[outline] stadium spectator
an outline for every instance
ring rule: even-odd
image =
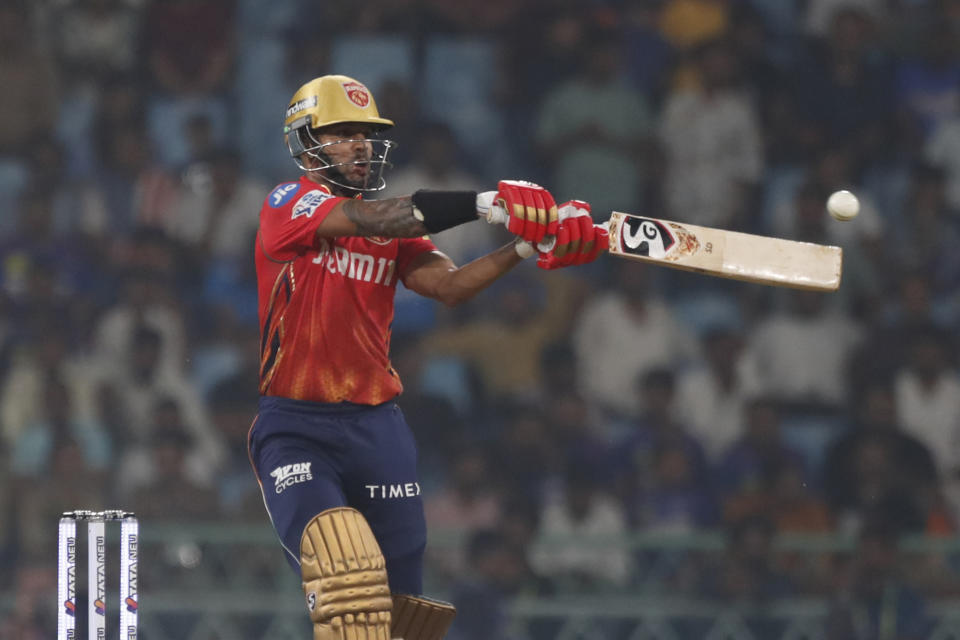
[[[249,454],[247,448],[247,436],[250,426],[250,415],[256,411],[251,409],[256,401],[249,376],[250,368],[245,368],[240,372],[218,381],[206,395],[212,423],[225,446],[224,464],[217,477],[215,487],[218,497],[218,512],[227,518],[248,522],[265,522],[260,486],[249,477]]]
[[[635,382],[645,373],[654,368],[672,368],[693,360],[698,356],[696,340],[678,321],[672,308],[655,291],[650,281],[653,276],[648,268],[628,261],[618,261],[613,264],[609,291],[595,294],[599,298],[577,318],[572,339],[577,356],[580,389],[589,401],[619,417],[636,415],[641,409],[641,398],[636,392]]]
[[[799,409],[821,407],[837,409],[842,405],[847,388],[846,367],[853,350],[862,338],[862,330],[845,315],[831,310],[823,294],[809,291],[791,291],[788,297],[789,307],[784,311],[778,311],[760,321],[749,339],[747,353],[760,378],[762,392]]]
[[[892,82],[893,76],[885,56],[875,55],[872,47],[876,24],[866,12],[854,5],[843,4],[830,14],[829,28],[824,38],[812,40],[794,62],[790,71],[792,94],[797,106],[795,127],[802,132],[803,137],[813,142],[812,147],[823,149],[826,145],[848,147],[858,165],[886,160],[893,148],[888,142],[887,133],[894,124],[895,108]]]
[[[476,370],[486,392],[493,398],[508,396],[527,396],[535,394],[540,385],[539,357],[542,347],[562,336],[570,323],[581,281],[558,274],[549,274],[556,277],[544,278],[517,272],[513,277],[496,282],[482,297],[487,301],[487,314],[468,318],[460,325],[438,330],[424,339],[424,348],[428,355],[457,355]],[[504,367],[502,362],[510,362],[510,367]]]
[[[649,99],[651,106],[658,106],[668,87],[670,69],[675,59],[676,53],[660,29],[660,16],[666,0],[628,0],[624,5],[623,11],[624,29],[624,71],[638,90]]]
[[[32,324],[42,320],[48,322],[61,319],[65,308],[82,308],[85,295],[102,293],[106,287],[102,256],[98,256],[78,228],[74,226],[83,215],[82,207],[70,198],[74,194],[64,194],[66,214],[61,217],[56,210],[55,192],[38,184],[29,186],[20,196],[18,233],[0,241],[0,283],[15,305],[16,312],[22,321],[30,318]],[[83,332],[71,330],[71,335],[76,336]]]
[[[460,604],[457,617],[447,637],[451,640],[482,640],[490,637],[511,638],[508,626],[508,615],[509,599],[519,591],[525,580],[524,562],[522,557],[497,530],[484,529],[471,534],[467,542],[468,569],[452,586],[453,596]]]
[[[230,79],[234,54],[234,2],[230,0],[168,0],[150,5],[144,20],[146,56],[154,82],[158,89],[176,96],[208,96],[225,89]]]
[[[86,465],[81,447],[73,439],[57,440],[50,457],[50,462],[42,474],[45,481],[19,483],[16,498],[17,553],[22,566],[43,562],[48,564],[49,550],[56,547],[56,530],[49,524],[56,522],[62,513],[78,504],[92,510],[101,510],[107,508],[112,495],[112,478],[91,469]]]
[[[821,497],[818,490],[806,481],[807,474],[797,465],[788,465],[776,472],[773,488],[774,502],[772,512],[777,533],[808,533],[829,534],[834,528],[833,517],[829,510],[829,506]]]
[[[0,619],[0,637],[22,640],[41,640],[48,637],[55,632],[56,625],[44,613],[44,602],[51,590],[55,588],[53,571],[37,559],[23,562],[11,572],[9,582],[17,595],[16,607],[9,614]]]
[[[76,411],[67,384],[55,374],[47,376],[41,383],[43,387],[39,393],[40,408],[38,419],[26,425],[13,444],[10,469],[19,476],[38,478],[49,468],[55,443],[61,440],[74,440],[80,449],[86,464],[92,471],[103,472],[107,469],[113,452],[109,436],[96,420],[95,416]]]
[[[565,395],[580,395],[577,383],[578,378],[576,354],[572,344],[564,338],[553,343],[545,345],[540,354],[540,365],[542,384],[542,388],[539,395],[542,401],[546,401],[551,397],[557,397]]]
[[[119,470],[120,484],[126,491],[132,491],[151,478],[153,471],[149,464],[149,448],[154,430],[167,422],[177,422],[189,433],[192,446],[187,464],[191,479],[201,484],[209,485],[213,480],[223,459],[224,445],[210,423],[207,408],[191,385],[182,368],[164,369],[161,365],[162,342],[159,333],[147,327],[139,326],[134,329],[129,362],[116,368],[109,380],[115,391],[124,412],[126,428],[132,435],[132,446],[124,451]]]
[[[421,336],[417,334],[394,334],[391,342],[392,348],[391,362],[405,383],[401,403],[404,413],[416,427],[416,434],[420,443],[418,454],[421,481],[426,487],[438,481],[449,471],[450,452],[456,450],[466,442],[478,438],[471,428],[481,424],[483,408],[476,397],[472,372],[457,358],[428,358],[423,349]]]
[[[102,204],[104,219],[98,231],[102,234],[131,234],[138,226],[162,227],[179,197],[179,186],[174,178],[154,161],[150,142],[145,139],[142,121],[121,121],[114,127],[105,127],[99,131],[98,145],[102,166],[94,179],[95,195]]]
[[[735,229],[744,228],[750,221],[748,215],[764,165],[761,126],[755,106],[740,84],[738,62],[727,40],[717,39],[699,45],[694,56],[699,75],[698,85],[678,88],[666,96],[660,119],[658,135],[665,154],[666,168],[664,198],[669,214],[664,217],[702,225]]]
[[[632,526],[647,531],[658,533],[689,534],[698,530],[712,528],[718,521],[718,514],[711,486],[702,481],[702,473],[698,474],[698,461],[682,443],[667,440],[655,450],[652,456],[653,471],[648,485],[637,485],[626,505]]]
[[[104,367],[114,369],[130,361],[135,330],[142,325],[158,333],[161,342],[159,355],[164,369],[177,370],[181,368],[187,340],[186,335],[187,329],[182,314],[169,303],[169,286],[162,277],[152,270],[135,269],[123,274],[118,299],[104,310],[97,323],[94,339],[94,353]]]
[[[864,388],[856,402],[854,426],[851,430],[835,439],[828,447],[822,471],[822,486],[841,531],[854,531],[872,518],[882,517],[892,525],[913,530],[922,528],[936,490],[938,475],[931,449],[914,435],[904,430],[898,420],[897,399],[889,382],[877,381]]]
[[[555,440],[551,437],[552,431],[539,405],[515,401],[504,403],[496,409],[501,428],[492,444],[493,451],[492,458],[497,461],[498,477],[492,481],[504,489],[506,494],[520,497],[532,504],[539,505],[555,484],[562,470],[562,454]]]
[[[83,359],[70,352],[68,338],[62,334],[59,325],[42,324],[43,330],[21,345],[0,391],[0,419],[2,423],[2,438],[7,447],[15,447],[21,437],[29,438],[27,431],[56,416],[48,415],[48,393],[64,392],[71,409],[70,415],[62,418],[89,426],[96,421],[96,410],[94,406],[95,373]],[[70,437],[80,437],[79,446],[88,459],[103,464],[106,453],[95,440],[97,435],[84,433]]]
[[[877,638],[887,635],[908,640],[927,638],[931,629],[926,604],[922,596],[909,586],[907,577],[899,565],[898,530],[878,521],[867,526],[859,536],[853,558],[843,575],[840,596],[832,600],[832,607],[827,619],[826,636],[829,640],[843,640],[854,637]]]
[[[946,200],[945,175],[942,169],[921,163],[914,167],[911,176],[906,200],[897,217],[898,226],[895,232],[898,239],[898,259],[894,270],[915,270],[929,278],[934,287],[933,293],[941,301],[949,304],[948,298],[960,283],[960,260],[951,249],[960,239],[960,221],[951,213]],[[890,280],[897,275],[891,271]]]
[[[621,485],[622,499],[628,503],[635,492],[648,490],[656,481],[655,475],[672,469],[659,469],[656,456],[667,449],[680,448],[689,467],[687,471],[693,485],[706,487],[708,465],[702,444],[690,434],[686,426],[676,419],[675,387],[676,383],[674,375],[670,369],[655,368],[638,378],[636,386],[644,408],[636,419],[624,423],[621,428],[625,434],[613,446],[617,479]]]
[[[250,343],[256,341],[256,328],[252,323],[242,321],[231,307],[211,301],[211,303],[203,306],[204,324],[192,332],[195,343],[194,348],[187,371],[191,381],[200,395],[205,397],[222,382],[237,377],[248,375],[256,367],[256,357],[247,348]]]
[[[53,61],[37,44],[37,38],[29,22],[25,2],[4,2],[0,7],[0,85],[5,88],[0,97],[0,159],[16,159],[17,154],[25,153],[35,136],[50,134],[55,128],[60,103],[57,93],[57,69]]]
[[[917,55],[908,57],[898,64],[896,72],[896,86],[898,106],[908,151],[922,149],[923,142],[939,124],[960,114],[960,63],[957,56],[955,34],[951,25],[944,21],[932,21],[919,35],[918,42],[920,50]]]
[[[432,530],[450,533],[498,529],[502,521],[503,498],[496,488],[485,481],[493,468],[485,451],[477,446],[466,446],[450,456],[449,474],[441,487],[425,496],[424,509],[428,524]],[[427,564],[451,579],[467,570],[467,545],[455,543],[427,551]]]
[[[746,604],[750,603],[757,604],[793,593],[796,588],[791,579],[778,565],[773,546],[775,527],[769,519],[762,517],[750,517],[739,521],[730,526],[728,530],[726,550],[718,566],[711,571],[701,587],[703,592],[723,602]]]
[[[922,149],[922,156],[923,160],[944,172],[947,205],[952,216],[957,216],[960,211],[960,116],[954,116],[943,121],[931,132]]]
[[[772,486],[776,474],[786,466],[801,470],[805,478],[810,474],[801,455],[785,444],[780,430],[781,410],[776,401],[768,397],[759,397],[752,400],[747,407],[743,434],[726,452],[714,470],[714,483],[724,500],[735,498],[743,492],[752,492],[765,486]]]
[[[609,211],[634,209],[641,200],[641,175],[643,156],[653,124],[648,104],[643,94],[623,82],[620,33],[608,32],[589,36],[578,57],[579,71],[573,78],[557,86],[544,97],[541,110],[536,119],[536,142],[544,159],[552,169],[549,183],[559,185],[560,193],[588,200],[597,214],[605,218]]]
[[[895,392],[898,421],[906,431],[925,444],[932,451],[940,477],[951,496],[957,492],[960,481],[960,379],[953,365],[956,348],[950,335],[935,327],[918,328],[912,335],[904,337],[908,341],[907,360],[895,377]],[[950,500],[956,504],[956,497]]]
[[[625,585],[631,574],[629,553],[623,542],[628,530],[627,516],[622,506],[598,484],[596,476],[574,459],[567,463],[562,479],[562,486],[556,494],[547,497],[541,511],[536,538],[530,552],[530,563],[538,574],[550,579],[557,589],[569,592],[602,591],[614,590]],[[590,545],[582,542],[588,539],[594,540]]]
[[[144,16],[143,53],[152,85],[148,111],[151,137],[163,164],[171,168],[186,162],[189,151],[183,125],[198,114],[206,115],[215,126],[218,143],[226,143],[228,110],[225,96],[229,93],[236,57],[236,0],[168,0],[149,4]]]
[[[471,32],[487,33],[501,31],[510,27],[513,21],[517,19],[526,3],[519,3],[508,0],[494,0],[478,5],[470,0],[426,0],[420,3],[427,19],[433,24],[436,31],[443,32],[449,31],[454,33]]]
[[[862,13],[864,18],[868,18],[872,21],[882,22],[885,16],[886,4],[883,0],[812,0],[806,4],[806,13],[804,19],[805,30],[814,37],[827,37],[840,12],[847,10],[855,10]]]
[[[128,0],[92,0],[87,2],[62,4],[53,8],[55,13],[51,17],[53,35],[52,42],[55,48],[58,65],[65,72],[69,82],[82,85],[74,88],[82,92],[96,92],[104,78],[115,73],[134,73],[139,66],[138,49],[142,5]]]
[[[251,239],[255,234],[258,224],[257,211],[267,189],[262,182],[244,174],[240,154],[229,149],[217,149],[195,166],[184,180],[179,199],[167,221],[168,234],[183,243],[189,252],[203,255],[214,261],[232,261],[247,255]]]
[[[698,46],[725,33],[729,24],[731,0],[666,0],[661,11],[659,24],[661,31],[674,48],[683,53],[688,53]]]
[[[864,385],[875,379],[892,379],[907,361],[908,344],[903,338],[933,323],[938,324],[935,319],[940,317],[933,304],[932,285],[928,276],[921,271],[908,269],[895,277],[891,276],[887,281],[887,293],[884,297],[884,304],[880,312],[870,319],[869,329],[864,339],[855,349],[850,361],[849,376],[852,385],[851,393],[857,394]]]
[[[743,357],[744,339],[740,330],[719,328],[706,331],[702,338],[703,361],[682,373],[677,382],[676,405],[678,418],[703,447],[710,462],[716,462],[725,450],[741,435],[746,401],[758,392],[760,381],[750,362]]]
[[[196,448],[187,429],[182,423],[176,403],[161,400],[156,409],[157,423],[149,435],[149,459],[145,461],[150,468],[150,479],[138,486],[129,499],[133,511],[146,520],[158,522],[179,520],[185,517],[199,521],[212,520],[219,515],[217,495],[211,488],[193,481],[187,465],[189,454]]]

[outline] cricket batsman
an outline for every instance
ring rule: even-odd
[[[315,640],[440,640],[456,615],[453,605],[422,596],[422,562],[426,540],[426,525],[417,474],[415,441],[396,401],[403,388],[388,356],[396,283],[450,306],[466,301],[525,259],[537,253],[539,266],[549,269],[591,262],[607,247],[606,229],[593,224],[587,204],[575,200],[557,207],[547,189],[522,181],[500,181],[496,192],[418,191],[409,196],[381,200],[365,199],[385,186],[384,175],[393,142],[379,136],[394,124],[380,115],[371,92],[358,81],[340,74],[311,79],[294,94],[285,113],[284,130],[288,150],[302,173],[300,179],[276,185],[262,205],[255,249],[259,299],[260,345],[259,408],[248,438],[249,453],[268,512],[290,564],[301,576]],[[484,217],[493,206],[506,210],[514,241],[460,268],[439,251],[427,236]],[[535,246],[549,236],[556,238],[551,251],[538,252]]]

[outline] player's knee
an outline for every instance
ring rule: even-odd
[[[314,624],[314,640],[341,640],[347,638],[356,638],[360,640],[383,640],[389,639],[392,603],[388,584],[384,558],[368,523],[358,511],[344,506],[324,511],[311,519],[304,529],[300,546],[302,580],[311,619]]]
[[[456,614],[456,610],[452,604],[420,596],[398,594],[393,596],[393,609],[392,616],[391,637],[406,640],[442,640],[450,626]]]

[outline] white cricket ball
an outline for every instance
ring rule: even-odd
[[[847,190],[840,190],[831,194],[828,199],[826,206],[829,213],[834,219],[841,221],[847,221],[852,219],[858,215],[860,208],[860,204],[858,198],[851,192]]]

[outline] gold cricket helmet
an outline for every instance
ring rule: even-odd
[[[324,152],[324,147],[339,143],[321,143],[315,134],[316,130],[333,124],[350,123],[369,125],[374,132],[381,132],[393,126],[393,121],[380,117],[373,95],[361,82],[344,75],[326,75],[314,79],[305,84],[294,94],[286,111],[284,126],[285,138],[289,152],[303,171],[320,171],[325,179],[337,185],[358,191],[378,191],[386,185],[381,173],[390,164],[386,161],[387,153],[396,145],[391,140],[371,139],[372,157],[348,162],[333,163]],[[344,176],[344,167],[358,163],[368,165],[371,171],[361,184]],[[320,166],[310,168],[304,165],[301,158],[304,153],[321,161]]]
[[[285,132],[294,129],[304,121],[311,128],[318,128],[333,124],[349,122],[371,124],[375,130],[382,131],[395,125],[390,119],[381,118],[372,95],[365,85],[354,79],[343,75],[327,75],[316,78],[305,84],[293,95],[286,113],[285,122]]]

